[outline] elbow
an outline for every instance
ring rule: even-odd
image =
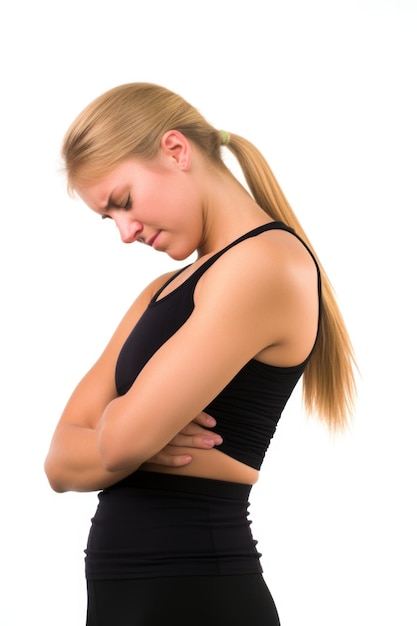
[[[49,479],[49,483],[53,491],[57,493],[64,493],[68,491],[70,491],[60,483],[57,481],[53,481]]]
[[[119,470],[121,461],[120,457],[113,452],[115,451],[110,451],[105,448],[101,447],[99,450],[104,470],[108,472],[115,472]]]
[[[124,464],[120,461],[116,459],[115,460],[109,459],[111,460],[103,460],[103,467],[106,471],[110,473],[114,473],[120,471],[121,471],[125,468]]]
[[[47,458],[44,464],[44,469],[47,479],[52,490],[57,493],[63,493],[68,491],[62,480],[59,476],[53,463]]]
[[[102,464],[104,470],[108,472],[114,472],[118,471],[121,460],[120,454],[118,452],[118,446],[115,445],[114,437],[110,437],[103,427],[99,436],[98,449]]]

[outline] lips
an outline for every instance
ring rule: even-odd
[[[146,244],[150,246],[154,246],[153,245],[155,241],[159,235],[161,231],[159,231],[156,233],[148,239],[146,240]]]

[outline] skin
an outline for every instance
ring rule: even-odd
[[[115,364],[122,345],[153,296],[171,274],[157,278],[143,291],[129,309],[99,359],[74,390],[57,425],[45,464],[45,469],[52,488],[57,491],[93,491],[111,485],[138,468],[253,484],[258,478],[257,471],[214,448],[222,438],[206,429],[215,426],[214,420],[202,411],[251,357],[274,366],[291,366],[302,362],[310,352],[316,337],[318,315],[317,272],[311,257],[299,241],[287,232],[278,230],[265,232],[234,247],[217,260],[201,277],[195,291],[195,308],[189,319],[155,354],[145,366],[128,392],[118,398],[114,384]],[[271,220],[233,176],[225,169],[213,166],[199,150],[178,131],[169,131],[162,137],[159,155],[151,162],[130,159],[123,161],[101,179],[78,187],[77,194],[97,214],[114,221],[125,243],[142,241],[178,260],[185,259],[197,250],[197,260],[168,285],[160,297],[175,289],[206,259],[245,233]]]

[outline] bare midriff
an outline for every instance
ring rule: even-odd
[[[206,450],[202,450],[193,448],[179,447],[175,450],[177,455],[188,455],[192,456],[192,461],[187,465],[180,467],[172,467],[164,466],[148,463],[142,466],[142,469],[155,472],[189,476],[254,485],[257,481],[259,476],[259,471],[230,457],[216,449]]]

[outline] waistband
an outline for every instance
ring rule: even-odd
[[[182,492],[230,499],[243,500],[247,500],[253,485],[198,477],[169,474],[138,470],[114,485],[104,490],[104,493],[118,489],[131,488],[161,490],[167,490],[171,492]]]

